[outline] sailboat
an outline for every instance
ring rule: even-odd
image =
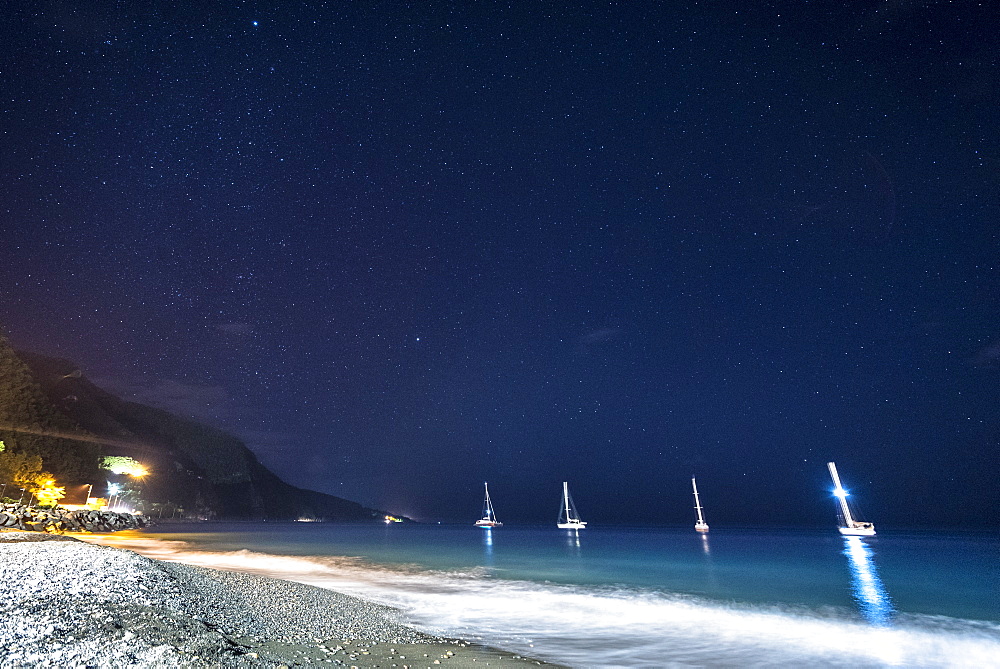
[[[703,510],[700,503],[695,477],[692,477],[692,485],[695,504],[695,509],[697,513],[697,518],[694,528],[699,532],[709,532],[709,525],[704,521]]]
[[[581,520],[569,494],[567,482],[563,482],[563,498],[559,518],[556,526],[561,529],[584,529],[588,523]]]
[[[502,526],[502,523],[497,520],[490,497],[488,490],[488,484],[484,482],[485,492],[485,496],[483,518],[475,522],[475,526],[485,528],[489,528]]]
[[[828,462],[827,465],[835,487],[833,493],[839,500],[843,524],[838,527],[840,534],[847,536],[874,536],[876,533],[873,523],[858,521],[853,518],[847,500],[848,492],[842,488],[841,482],[834,462]]]

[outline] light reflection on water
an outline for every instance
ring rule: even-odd
[[[895,612],[876,568],[876,552],[887,579],[897,578],[900,543],[844,537],[842,546],[826,534],[788,545],[795,535],[730,532],[696,535],[688,529],[662,532],[663,541],[643,553],[640,532],[595,529],[558,534],[549,529],[485,529],[466,527],[451,530],[433,528],[437,542],[426,546],[435,556],[459,545],[468,550],[454,566],[422,568],[406,553],[407,562],[398,568],[366,558],[359,546],[356,557],[318,553],[313,544],[298,549],[302,555],[265,552],[251,543],[259,534],[242,533],[235,541],[218,534],[214,545],[196,544],[196,535],[184,535],[184,542],[138,534],[88,538],[140,550],[153,557],[279,577],[356,595],[392,606],[419,629],[441,635],[467,638],[571,666],[602,667],[727,666],[768,667],[1000,667],[1000,624],[907,612],[905,590],[897,593],[903,611]],[[784,577],[806,586],[820,579],[837,603],[835,612],[811,613],[807,604],[774,605],[776,586]],[[754,582],[768,602],[724,601],[716,593],[733,593],[732,579]],[[845,602],[844,556],[860,615],[839,608]],[[395,526],[387,536],[416,543],[420,529]],[[783,562],[754,558],[753,549],[767,549],[771,557],[775,547],[793,559]],[[324,534],[333,540],[354,529],[333,526]],[[957,560],[955,549],[943,554],[940,541],[933,555]],[[810,570],[795,570],[795,561],[812,561]],[[651,586],[626,580],[662,578]],[[595,569],[607,570],[604,581],[591,578]],[[685,580],[665,581],[671,572],[682,572]],[[529,551],[534,564],[519,563]],[[769,578],[747,578],[750,572]],[[955,571],[940,574],[955,579]]]
[[[574,557],[579,558],[581,554],[581,545],[579,531],[578,529],[569,529],[564,530],[566,537],[566,545],[568,549],[568,553]]]
[[[493,566],[493,541],[492,528],[483,528],[484,565],[489,566]]]
[[[872,556],[872,549],[858,536],[848,536],[843,538],[845,543],[843,553],[847,556],[852,578],[852,594],[861,613],[868,622],[875,626],[887,626],[895,612],[891,599],[880,578]]]

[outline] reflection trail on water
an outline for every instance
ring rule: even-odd
[[[493,541],[492,528],[485,528],[483,531],[484,564],[486,566],[493,566]]]
[[[700,536],[702,543],[702,549],[705,555],[710,557],[711,553],[709,541],[707,533],[701,533]]]
[[[579,558],[581,554],[581,545],[579,533],[579,530],[575,529],[565,530],[566,534],[566,545],[568,554],[574,557]]]
[[[843,554],[847,556],[852,578],[852,593],[861,613],[868,622],[876,626],[884,626],[888,625],[895,611],[891,600],[878,574],[872,555],[872,550],[859,536],[844,537],[845,544]]]

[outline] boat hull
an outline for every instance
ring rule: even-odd
[[[473,524],[477,527],[485,528],[489,529],[490,528],[502,526],[502,523],[497,521],[481,520]]]
[[[876,534],[874,527],[838,527],[840,534],[846,536],[875,536]]]
[[[585,529],[587,523],[584,521],[579,521],[577,522],[557,523],[557,528],[562,529]]]
[[[705,523],[696,523],[694,527],[695,530],[699,532],[708,532],[709,530],[709,526]]]

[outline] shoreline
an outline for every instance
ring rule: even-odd
[[[520,655],[456,639],[447,639],[422,633],[402,623],[395,609],[323,588],[239,572],[223,571],[147,558],[129,550],[89,543],[68,536],[19,531],[4,531],[0,535],[0,610],[8,623],[0,632],[0,653],[5,667],[124,666],[166,666],[285,667],[315,665],[359,667],[484,667],[555,666]]]

